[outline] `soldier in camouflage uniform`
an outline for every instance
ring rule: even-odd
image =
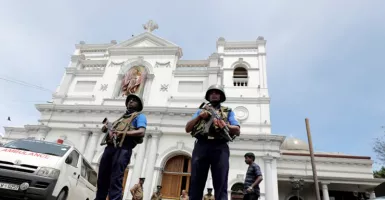
[[[235,113],[229,108],[220,105],[227,99],[222,87],[218,85],[211,85],[208,89],[204,98],[211,103],[211,105],[221,117],[219,120],[215,119],[213,124],[210,128],[208,133],[202,134],[196,134],[196,132],[201,133],[205,123],[211,118],[210,113],[203,109],[198,110],[190,121],[186,125],[186,132],[191,134],[197,138],[192,155],[192,161],[191,182],[189,192],[190,200],[202,200],[204,190],[209,169],[211,167],[215,197],[216,200],[228,200],[227,190],[229,166],[229,151],[228,140],[224,139],[220,134],[224,127],[227,126],[231,136],[239,136],[240,132],[240,126],[238,122],[235,118]]]
[[[113,130],[108,133],[111,136],[107,140],[107,146],[104,151],[100,162],[97,185],[96,200],[106,200],[107,195],[109,196],[109,200],[122,200],[122,187],[124,172],[128,164],[129,164],[132,153],[132,149],[138,144],[142,143],[147,123],[146,116],[141,113],[143,106],[142,100],[138,96],[131,94],[127,96],[125,104],[127,109],[125,114],[122,115],[119,119],[112,123]],[[115,148],[110,138],[115,134],[117,135],[119,145]],[[102,129],[103,132],[107,132],[105,125]]]

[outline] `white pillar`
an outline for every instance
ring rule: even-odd
[[[273,192],[274,193],[273,198],[275,200],[279,200],[278,182],[277,161],[277,159],[274,159],[272,162],[272,181],[274,185]]]
[[[213,53],[209,58],[209,66],[208,70],[209,74],[208,84],[209,86],[212,85],[217,84],[218,80],[218,75],[219,69],[218,65],[219,55],[217,53]]]
[[[259,77],[259,79],[257,83],[260,87],[261,88],[263,88],[263,69],[264,71],[263,66],[262,55],[259,54],[258,57],[258,65],[259,73],[258,71]],[[257,95],[260,97],[262,97],[260,88],[258,91],[259,94]]]
[[[99,136],[96,146],[95,153],[95,155],[94,158],[92,158],[93,162],[97,164],[98,166],[99,164],[99,160],[101,157],[102,153],[104,150],[106,146],[106,145],[101,146],[100,144],[105,135],[105,133],[101,133]],[[99,156],[97,157],[95,157],[95,156]]]
[[[134,166],[131,180],[130,181],[129,188],[132,188],[135,184],[139,182],[139,180],[142,170],[143,166],[143,162],[145,153],[145,149],[147,141],[147,137],[146,135],[143,139],[143,143],[142,144],[138,144],[136,148],[139,148],[136,155]],[[128,199],[131,199],[132,197],[131,193],[128,193]]]
[[[370,194],[370,199],[375,199],[376,197],[375,192],[373,190]]]
[[[144,193],[144,198],[142,199],[150,199],[151,196],[153,191],[152,188],[153,179],[155,163],[156,161],[156,156],[158,149],[158,145],[160,134],[161,133],[154,133],[150,134],[152,135],[150,146],[150,151],[147,160],[145,175],[144,191],[148,191]]]
[[[144,89],[143,96],[142,101],[143,99],[144,106],[148,105],[149,101],[150,88],[151,88],[153,80],[154,80],[154,75],[152,74],[148,74],[147,76],[146,85],[145,83],[146,87]]]
[[[266,55],[265,53],[262,57],[263,69],[263,87],[261,85],[261,88],[266,88],[268,87],[267,84],[267,76],[266,69],[267,71],[266,66]]]
[[[129,185],[132,179],[133,169],[133,165],[129,164],[131,165],[128,166],[129,170],[126,181],[126,184],[124,190],[124,194],[123,199],[128,199],[130,193],[130,189],[132,188],[128,187],[131,185]]]
[[[54,95],[53,101],[54,105],[56,104],[60,104],[64,101],[63,100],[68,92],[70,86],[74,78],[74,72],[69,70],[66,70],[66,74],[63,77],[60,85],[57,92]]]
[[[269,156],[262,158],[264,159],[265,177],[264,176],[265,184],[265,200],[273,200],[274,197],[273,190],[274,185],[272,179],[272,163],[273,157]]]
[[[231,200],[231,190],[232,189],[228,190],[228,200]]]
[[[79,143],[79,147],[78,149],[82,155],[84,153],[85,149],[90,133],[90,131],[83,131],[81,134],[80,142]]]
[[[330,183],[321,182],[322,188],[323,200],[329,200],[328,185]]]
[[[73,81],[74,74],[70,72],[69,72],[64,75],[64,76],[58,92],[58,95],[65,95],[68,91],[69,88],[71,84],[72,79]]]
[[[100,145],[106,133],[100,133],[97,143],[97,146],[96,150],[100,152],[100,151],[104,151],[104,149],[106,146],[105,145],[103,146]]]
[[[89,139],[85,149],[84,157],[85,157],[87,161],[91,163],[96,151],[97,145],[98,140],[100,135],[100,132],[94,131],[94,133],[93,131],[90,139]]]
[[[157,180],[155,182],[157,186],[160,185],[162,185],[163,172],[163,168],[159,167],[155,167],[154,170],[155,168],[156,173],[158,173]]]

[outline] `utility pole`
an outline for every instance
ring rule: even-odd
[[[305,121],[307,133],[309,148],[310,152],[311,160],[313,175],[314,182],[315,186],[316,199],[319,200],[321,200],[320,195],[318,179],[317,174],[315,162],[314,157],[314,155],[312,141],[310,129],[309,120],[310,119],[306,118]]]

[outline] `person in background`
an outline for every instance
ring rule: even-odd
[[[145,179],[146,178],[139,178],[139,183],[134,185],[131,189],[130,191],[133,197],[132,196],[132,200],[143,200],[143,186]]]
[[[180,196],[180,200],[189,200],[189,196],[187,194],[186,190],[182,190],[182,195]]]
[[[263,180],[261,171],[259,166],[254,162],[255,160],[255,155],[252,153],[247,153],[244,155],[245,159],[245,163],[249,166],[247,171],[245,180],[244,185],[244,196],[243,200],[258,200],[260,196],[260,190],[259,185],[262,180]]]
[[[205,195],[204,196],[203,200],[214,200],[214,198],[215,200],[214,195],[212,195],[212,191],[213,189],[212,188],[208,188],[207,191],[208,193]]]
[[[161,200],[162,199],[162,195],[160,191],[162,188],[162,186],[157,186],[157,191],[153,193],[152,198],[151,196],[151,200]]]

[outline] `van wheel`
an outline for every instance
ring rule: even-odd
[[[66,200],[67,198],[67,192],[64,190],[62,190],[59,194],[57,198],[57,200]]]

